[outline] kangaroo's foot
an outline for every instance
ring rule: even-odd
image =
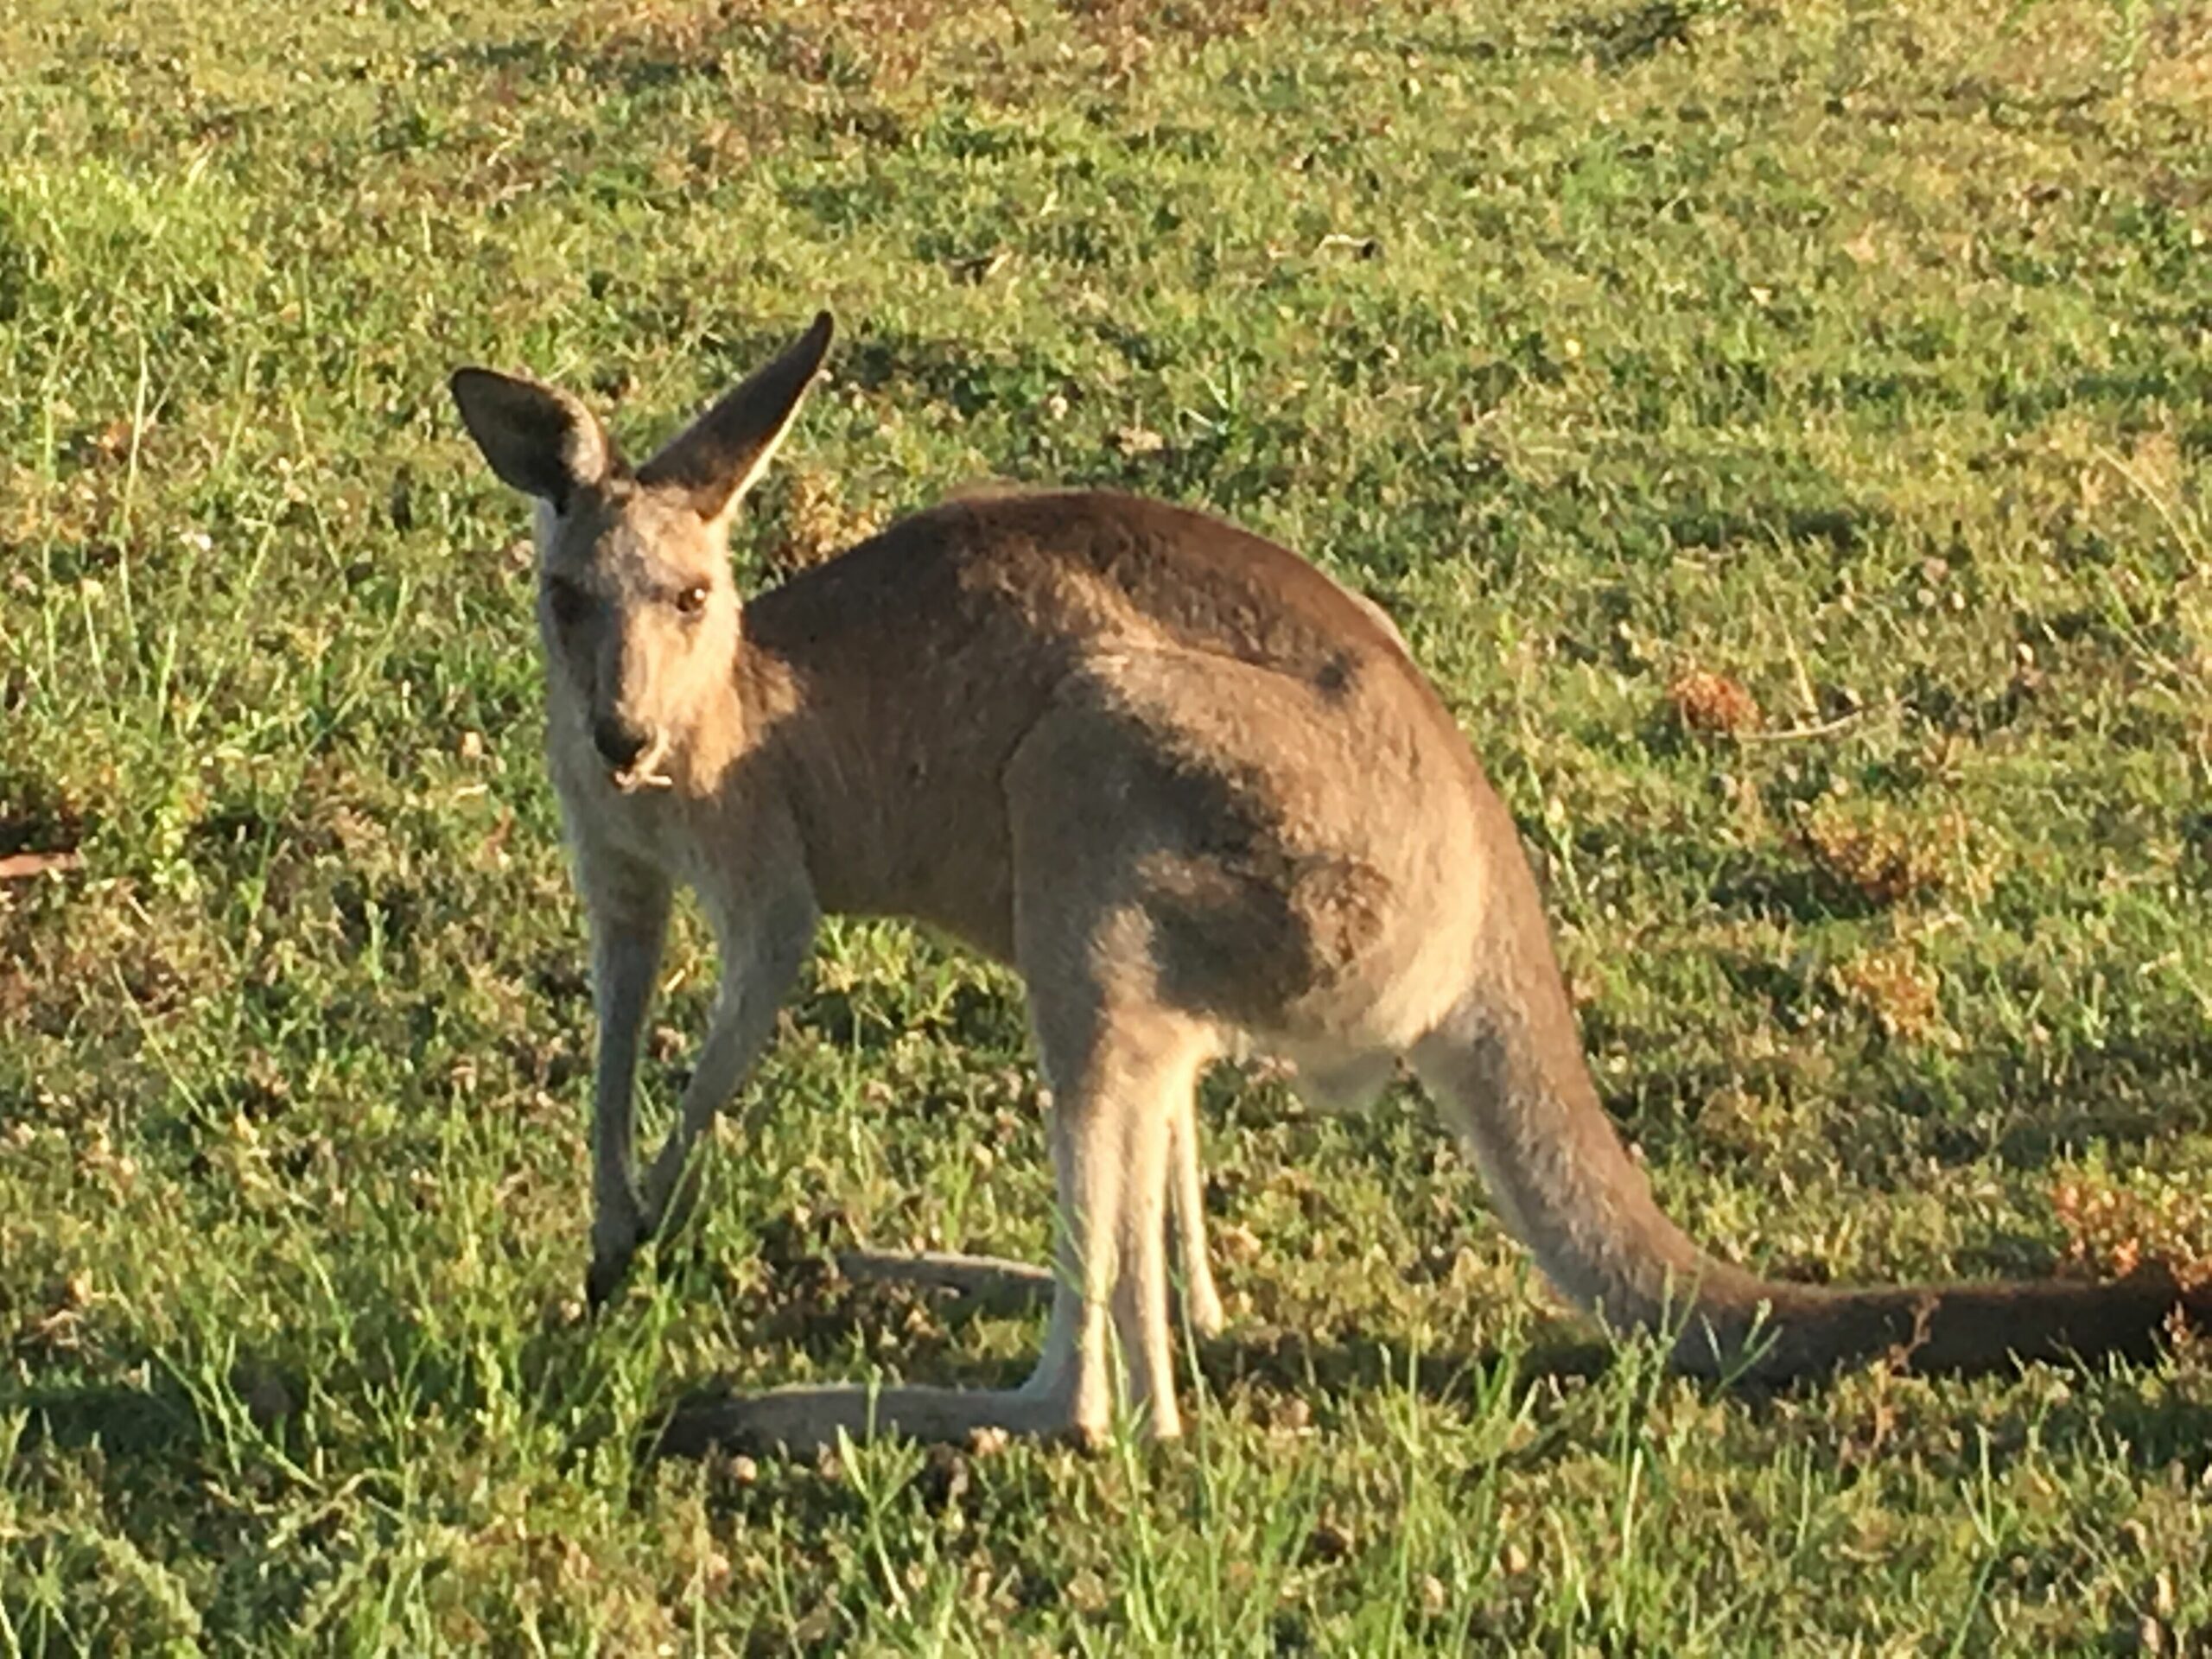
[[[1193,1333],[1201,1339],[1211,1340],[1222,1335],[1227,1325],[1227,1316],[1222,1299],[1211,1274],[1192,1279],[1182,1287],[1182,1300],[1185,1315]]]

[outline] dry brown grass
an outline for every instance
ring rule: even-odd
[[[1807,810],[1790,836],[1795,845],[1808,856],[1823,880],[1873,906],[1891,906],[1941,892],[1951,877],[1969,836],[1964,815],[1948,811],[1930,821],[1912,817],[1889,805],[1830,796]]]
[[[1871,1014],[1886,1036],[1910,1040],[1924,1040],[1943,1032],[1940,1005],[1940,977],[1908,944],[1885,950],[1869,950],[1852,956],[1831,969],[1831,979],[1840,994],[1851,1004]]]
[[[2125,1277],[2149,1265],[2164,1268],[2184,1289],[2212,1283],[2212,1196],[2170,1182],[2154,1184],[2145,1179],[2124,1187],[2102,1179],[2075,1179],[2062,1181],[2053,1191],[2052,1202],[2068,1240],[2065,1262],[2093,1277]]]
[[[829,474],[813,467],[793,465],[764,481],[756,501],[765,532],[761,543],[763,563],[777,578],[785,577],[823,562],[871,536],[883,526],[882,513],[847,502]]]
[[[1685,730],[1704,735],[1732,736],[1758,728],[1764,716],[1755,696],[1739,683],[1726,676],[1693,667],[1678,674],[1664,693],[1669,710]]]

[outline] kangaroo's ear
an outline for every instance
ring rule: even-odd
[[[571,395],[537,383],[480,368],[465,367],[453,373],[449,386],[468,431],[496,474],[511,486],[550,503],[556,511],[563,511],[576,491],[602,483],[617,463],[613,448],[596,419]]]
[[[683,497],[701,518],[711,522],[723,517],[766,467],[791,423],[803,394],[820,367],[834,329],[830,312],[820,312],[807,332],[768,364],[755,372],[645,463],[637,473],[639,484],[671,490]]]

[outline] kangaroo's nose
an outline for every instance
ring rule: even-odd
[[[645,750],[650,741],[649,734],[614,717],[601,717],[594,722],[593,734],[595,746],[608,764],[617,771],[628,769]]]

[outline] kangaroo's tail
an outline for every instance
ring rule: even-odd
[[[1501,804],[1484,803],[1495,815],[1484,951],[1470,992],[1411,1054],[1415,1068],[1471,1142],[1497,1210],[1554,1285],[1616,1331],[1675,1329],[1675,1363],[1689,1371],[1782,1379],[1889,1355],[1914,1369],[1952,1371],[1996,1369],[2018,1360],[2147,1354],[2177,1311],[2212,1329],[2212,1282],[2187,1286],[2157,1270],[2109,1284],[2045,1281],[1858,1288],[1812,1286],[1768,1280],[1713,1259],[1663,1213],[1596,1097],[1535,887]]]

